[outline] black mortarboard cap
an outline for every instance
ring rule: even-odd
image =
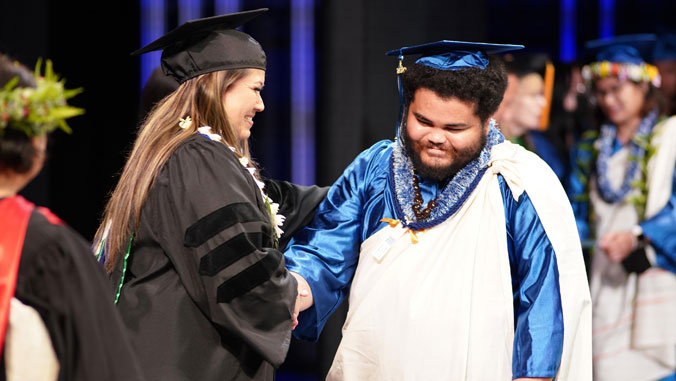
[[[251,68],[266,70],[266,56],[260,44],[249,35],[234,29],[263,13],[268,11],[267,7],[255,10],[247,11],[205,18],[188,21],[170,32],[131,54],[138,55],[157,50],[163,50],[161,58],[161,65],[165,74],[174,78],[180,83],[205,73],[222,70]]]

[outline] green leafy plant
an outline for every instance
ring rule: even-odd
[[[578,170],[574,171],[574,174],[583,186],[584,192],[573,195],[573,201],[580,202],[587,202],[589,199],[590,180],[598,154],[598,150],[595,146],[594,143],[598,137],[598,131],[585,131],[581,137],[581,142],[577,147],[580,154],[575,159]]]
[[[82,88],[72,89],[64,89],[65,80],[58,77],[53,71],[52,63],[49,59],[46,62],[44,75],[41,75],[41,68],[42,60],[38,60],[34,73],[36,87],[17,87],[19,79],[14,77],[0,91],[0,135],[4,134],[5,129],[10,128],[22,131],[29,137],[43,135],[58,128],[70,134],[71,130],[65,120],[84,113],[84,109],[67,105],[67,100],[82,92]]]
[[[651,144],[653,138],[658,132],[659,128],[655,127],[650,135],[636,135],[632,138],[633,142],[645,150],[644,156],[640,159],[633,155],[628,158],[632,161],[638,162],[639,166],[640,175],[639,179],[632,181],[631,186],[639,191],[637,193],[626,200],[633,204],[635,208],[640,221],[645,220],[645,214],[648,192],[647,178],[648,174],[648,163],[657,151],[657,147]]]

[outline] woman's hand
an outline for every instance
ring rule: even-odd
[[[311,289],[309,285],[305,279],[300,275],[294,272],[289,273],[296,278],[298,285],[298,294],[294,310],[293,318],[292,331],[299,324],[297,319],[300,312],[305,310],[309,308],[313,305],[313,297]]]
[[[623,231],[621,232],[611,232],[602,237],[599,246],[605,253],[611,262],[618,263],[623,261],[637,246],[637,237],[630,231]]]

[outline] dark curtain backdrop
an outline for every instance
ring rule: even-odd
[[[64,78],[68,88],[84,87],[84,92],[71,100],[72,104],[86,109],[86,114],[68,121],[74,132],[70,136],[58,130],[50,136],[47,168],[22,192],[26,197],[38,204],[47,206],[89,240],[93,237],[107,195],[124,162],[125,153],[134,134],[138,104],[137,61],[128,54],[138,46],[138,5],[130,2],[110,2],[103,4],[84,0],[62,1],[35,0],[31,1],[0,1],[0,50],[25,64],[32,69],[38,57],[54,60],[54,70]]]
[[[396,57],[385,57],[385,51],[435,40],[448,39],[484,41],[486,34],[486,20],[485,1],[439,1],[375,0],[371,1],[346,0],[323,2],[322,12],[318,17],[318,49],[321,68],[318,117],[318,183],[328,184],[335,180],[357,154],[377,141],[394,138],[397,113]]]
[[[10,1],[0,2],[0,52],[7,54],[25,63],[31,70],[39,57],[45,57],[48,52],[48,38],[49,32],[48,25],[48,0],[36,0],[32,2],[23,1],[12,4],[10,12]],[[31,200],[45,206],[49,200],[49,178],[50,166],[48,162],[41,174],[36,177],[23,191],[24,196]]]

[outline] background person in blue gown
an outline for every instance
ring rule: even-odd
[[[570,191],[581,237],[596,242],[591,265],[591,289],[593,304],[594,380],[655,380],[673,374],[676,368],[676,300],[676,187],[674,165],[676,161],[676,118],[665,119],[659,106],[657,87],[660,83],[656,67],[647,63],[645,57],[649,56],[655,39],[654,35],[631,35],[589,42],[587,47],[595,56],[593,62],[583,68],[583,74],[590,82],[591,90],[603,119],[598,135],[580,142],[575,150]]]

